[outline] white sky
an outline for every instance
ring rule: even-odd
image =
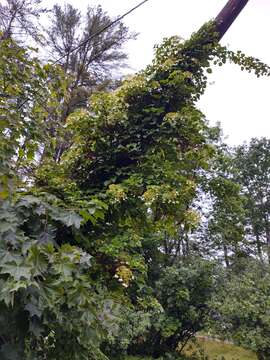
[[[270,136],[270,78],[258,78],[254,75],[243,72],[237,66],[228,64],[222,67],[217,67],[209,77],[208,89],[198,104],[212,125],[219,121],[227,138],[227,142],[234,145],[247,141],[252,137]],[[154,44],[159,43],[165,37],[177,34],[184,38],[188,38],[190,34],[198,29],[204,22],[214,18],[228,0],[151,0],[127,17],[124,22],[128,25],[130,29],[139,33],[137,40],[130,42],[127,46],[129,57],[130,72],[134,72],[143,68],[152,60]],[[222,43],[228,45],[233,50],[242,50],[248,55],[256,56],[270,65],[270,0],[251,0],[224,37]],[[141,1],[139,0],[69,0],[68,2],[83,10],[86,6],[99,4],[113,16],[120,15]],[[46,3],[53,4],[55,0],[47,0]],[[64,4],[65,1],[58,0],[58,4]]]

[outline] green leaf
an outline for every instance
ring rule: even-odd
[[[25,279],[30,280],[31,278],[31,267],[27,265],[22,264],[24,263],[19,264],[14,261],[12,261],[12,262],[1,265],[1,269],[0,273],[4,274],[8,274],[16,280]]]
[[[61,222],[68,227],[73,226],[78,229],[79,229],[83,219],[81,216],[76,213],[72,211],[67,211],[60,209],[56,210],[56,208],[51,214],[51,216],[53,219]]]
[[[27,260],[27,264],[32,267],[32,272],[33,276],[39,275],[45,273],[46,269],[47,271],[48,262],[45,256],[39,251],[38,247],[35,246],[30,249]]]
[[[26,309],[29,313],[31,317],[36,316],[39,318],[41,318],[42,312],[38,307],[39,306],[37,306],[32,303],[28,303],[25,307],[25,311]]]

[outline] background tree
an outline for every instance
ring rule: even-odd
[[[40,15],[46,12],[46,8],[41,7],[41,0],[6,0],[0,3],[0,39],[2,40],[7,39],[12,37],[13,38],[20,42],[25,41],[27,37],[31,37],[38,42],[41,40],[40,23],[38,22]]]
[[[235,164],[237,171],[236,179],[239,183],[243,193],[247,200],[246,203],[246,235],[251,246],[253,246],[253,252],[263,261],[267,257],[269,263],[270,260],[270,175],[270,140],[265,138],[259,139],[255,138],[248,144],[236,148],[235,155]]]
[[[258,360],[265,360],[269,359],[270,353],[270,324],[269,309],[270,305],[269,301],[270,289],[270,274],[268,265],[263,265],[256,260],[249,259],[248,261],[241,261],[242,265],[241,271],[239,271],[239,265],[236,272],[234,270],[226,272],[224,280],[221,279],[219,289],[213,297],[212,304],[208,306],[212,306],[212,331],[221,335],[248,349],[253,350],[257,355]]]
[[[111,77],[110,70],[123,66],[123,61],[127,59],[127,54],[123,52],[122,47],[128,40],[135,38],[135,34],[129,32],[128,28],[121,22],[118,22],[104,31],[101,31],[109,25],[113,20],[100,6],[96,7],[88,7],[83,16],[79,11],[70,4],[66,4],[62,9],[60,5],[54,5],[51,15],[51,23],[47,32],[49,50],[53,59],[63,58],[59,62],[65,71],[74,77],[73,88],[77,88],[84,87],[88,89],[93,89],[93,86],[105,80],[108,76]]]
[[[245,241],[244,236],[244,210],[245,202],[243,197],[240,192],[241,188],[234,179],[234,172],[233,159],[227,146],[223,145],[217,149],[217,153],[212,163],[211,170],[208,175],[209,179],[206,183],[205,189],[209,192],[211,196],[210,201],[211,205],[211,209],[207,208],[207,221],[205,237],[205,244],[212,250],[212,255],[219,257],[222,252],[223,260],[228,267],[230,264],[230,259],[244,254],[245,249],[244,245]]]

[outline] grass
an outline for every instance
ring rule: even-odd
[[[199,339],[196,340],[197,344],[191,343],[187,345],[185,352],[185,356],[189,357],[190,356],[200,349],[203,350],[204,355],[206,360],[206,355],[208,360],[257,360],[256,356],[253,352],[249,351],[237,346],[213,340]],[[150,358],[128,357],[124,360],[151,360]]]
[[[136,357],[130,356],[128,357],[126,357],[125,360],[152,360],[152,358],[146,357],[148,358],[142,357],[144,358],[140,357]]]
[[[197,346],[193,344],[189,344],[186,349],[185,354],[190,355],[200,348],[203,350],[204,355],[207,355],[209,360],[257,360],[256,355],[252,352],[244,349],[235,345],[221,342],[213,340],[203,339],[196,339]]]

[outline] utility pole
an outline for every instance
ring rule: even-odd
[[[227,3],[215,19],[216,26],[216,30],[219,35],[219,40],[222,40],[221,39],[241,12],[248,2],[250,0],[229,0]]]

